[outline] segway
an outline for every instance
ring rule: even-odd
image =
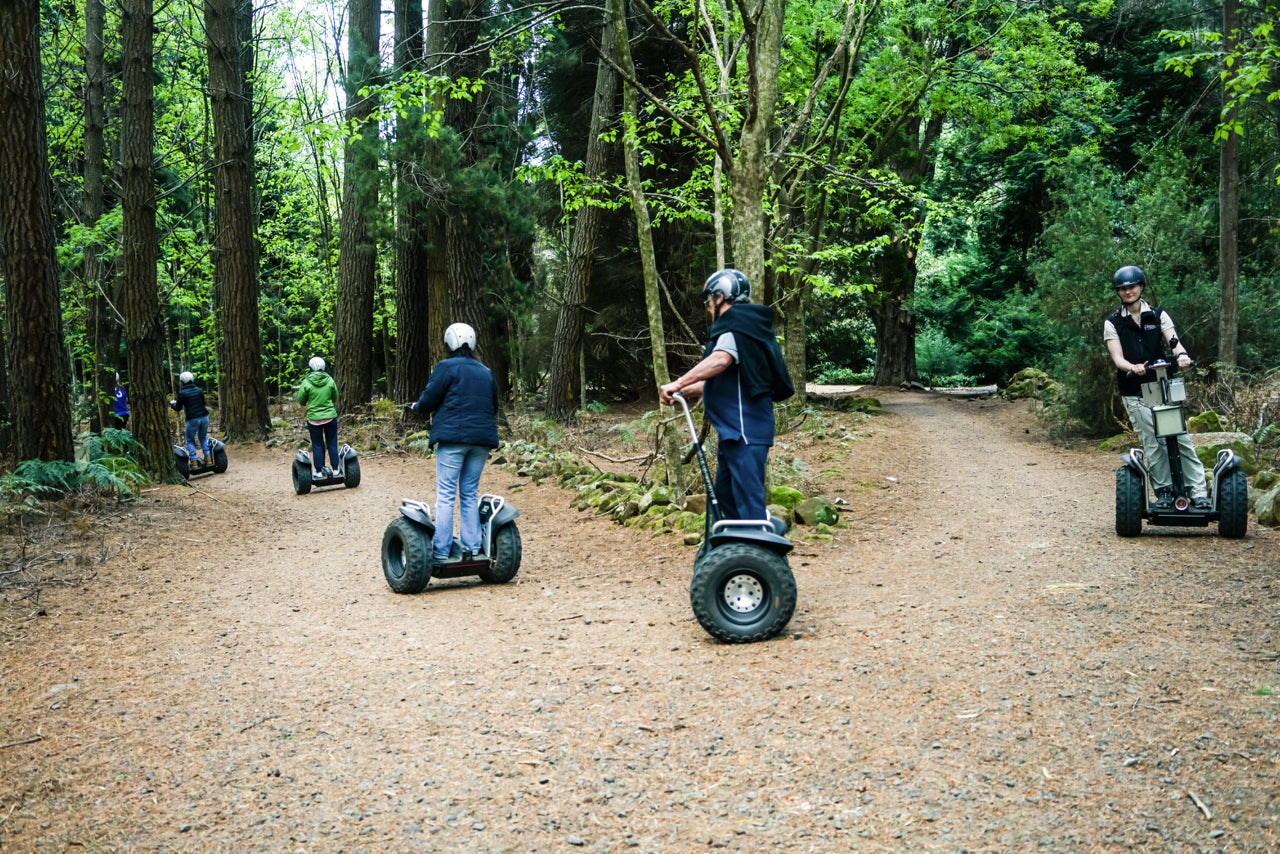
[[[191,459],[185,444],[177,444],[173,446],[175,466],[180,475],[186,480],[194,477],[212,473],[222,474],[228,469],[228,460],[225,443],[211,436],[207,438],[209,446],[209,455],[203,460],[197,458]]]
[[[1116,471],[1116,531],[1119,536],[1134,537],[1141,533],[1143,519],[1156,526],[1205,527],[1216,520],[1220,537],[1235,539],[1245,537],[1248,519],[1248,486],[1242,458],[1229,449],[1218,450],[1212,473],[1212,493],[1209,509],[1200,510],[1193,507],[1184,478],[1177,437],[1188,432],[1182,406],[1186,393],[1183,379],[1169,377],[1171,363],[1162,358],[1147,366],[1155,377],[1141,384],[1143,405],[1151,409],[1156,437],[1165,443],[1171,474],[1173,498],[1170,506],[1160,508],[1152,499],[1152,476],[1142,448],[1133,448],[1121,456],[1123,465]]]
[[[729,643],[745,643],[769,639],[782,631],[793,615],[797,599],[796,583],[786,556],[794,546],[785,536],[786,524],[775,516],[762,520],[724,520],[715,492],[708,465],[685,396],[678,393],[673,396],[682,408],[692,439],[707,495],[703,543],[695,558],[690,588],[691,606],[700,625],[717,640]]]
[[[392,521],[385,530],[382,545],[382,564],[385,578],[392,591],[402,594],[420,593],[433,577],[441,579],[477,576],[485,583],[502,584],[514,578],[520,565],[522,550],[520,534],[514,520],[521,512],[499,496],[487,494],[480,497],[478,505],[482,551],[478,553],[465,552],[455,536],[449,560],[434,562],[432,541],[436,527],[428,503],[407,498],[403,499],[399,508],[400,516]]]
[[[354,488],[359,485],[361,477],[358,453],[345,442],[339,450],[339,468],[331,471],[326,465],[323,477],[316,478],[312,464],[312,458],[309,452],[305,450],[298,451],[292,464],[292,482],[297,495],[306,495],[314,488],[341,485],[347,488]]]

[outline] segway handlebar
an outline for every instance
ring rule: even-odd
[[[691,411],[686,398],[682,392],[678,391],[672,394],[673,399],[680,404],[694,443],[698,445],[698,440],[697,431],[692,418]]]

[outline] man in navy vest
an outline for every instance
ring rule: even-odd
[[[717,499],[726,519],[767,520],[764,480],[768,453],[774,438],[774,402],[788,399],[794,392],[773,328],[774,309],[751,303],[748,277],[736,269],[724,269],[709,276],[702,292],[712,323],[702,360],[689,371],[659,388],[660,400],[667,405],[673,404],[672,395],[681,391],[689,400],[702,396],[708,417],[718,433],[717,470],[714,487]]]
[[[1151,307],[1142,297],[1146,282],[1144,271],[1135,266],[1125,266],[1115,272],[1112,285],[1123,305],[1104,320],[1103,338],[1116,369],[1120,393],[1131,423],[1143,445],[1157,498],[1156,508],[1169,509],[1173,504],[1172,480],[1165,440],[1156,438],[1152,411],[1141,402],[1141,383],[1147,379],[1147,364],[1161,357],[1169,345],[1179,367],[1188,367],[1191,361],[1186,349],[1179,340],[1172,320],[1164,309]],[[1202,510],[1209,509],[1204,469],[1189,437],[1184,433],[1178,437],[1179,454],[1185,482],[1194,508]]]

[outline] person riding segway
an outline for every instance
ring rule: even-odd
[[[1122,456],[1123,465],[1117,470],[1116,529],[1121,536],[1137,536],[1143,517],[1157,525],[1203,526],[1217,519],[1221,536],[1243,537],[1247,523],[1247,485],[1240,458],[1228,449],[1219,453],[1213,470],[1214,496],[1209,500],[1204,469],[1188,433],[1181,405],[1186,396],[1183,380],[1172,376],[1177,367],[1187,368],[1193,363],[1167,312],[1146,302],[1142,297],[1148,280],[1142,270],[1134,265],[1117,269],[1111,284],[1122,305],[1104,320],[1103,337],[1117,373],[1120,394],[1132,426],[1143,444]],[[1149,501],[1153,490],[1156,501]]]
[[[712,484],[699,441],[693,436],[709,497],[704,545],[696,558],[690,593],[693,610],[703,628],[723,642],[746,642],[765,639],[781,631],[792,616],[796,600],[795,581],[785,557],[792,547],[766,509],[765,476],[767,457],[774,435],[774,403],[792,397],[794,389],[773,330],[774,310],[750,302],[750,281],[737,269],[723,269],[712,274],[703,285],[703,298],[712,322],[702,360],[675,380],[660,387],[659,396],[664,404],[680,403],[693,430],[685,398],[701,396],[718,438],[717,473]]]
[[[297,393],[297,401],[306,407],[307,426],[311,443],[311,453],[301,449],[297,452],[292,468],[293,485],[297,494],[306,494],[313,488],[340,484],[348,488],[357,487],[360,481],[360,469],[357,452],[348,445],[337,446],[338,414],[337,409],[338,391],[335,382],[326,371],[326,364],[322,357],[314,356],[309,363],[310,374],[302,380]],[[332,466],[324,465],[326,450]]]

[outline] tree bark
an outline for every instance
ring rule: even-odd
[[[143,450],[142,466],[154,479],[167,482],[178,481],[171,445],[172,433],[167,402],[169,387],[162,374],[163,328],[156,267],[158,249],[156,225],[156,199],[153,168],[154,118],[153,0],[127,0],[122,5],[122,94],[124,105],[121,118],[121,179],[123,211],[122,241],[123,304],[128,352],[131,409],[130,428]]]
[[[582,356],[586,300],[590,285],[603,214],[602,208],[588,203],[579,211],[572,234],[548,377],[546,399],[546,418],[560,422],[570,421],[576,413],[578,397],[574,392],[575,371]],[[616,55],[613,21],[608,20],[607,11],[601,41],[602,59],[598,65],[584,170],[585,181],[590,187],[604,176],[608,145],[601,138],[607,118],[613,115],[617,77],[612,64]]]
[[[222,296],[223,382],[218,392],[222,428],[230,440],[261,440],[270,430],[263,363],[259,316],[252,132],[252,101],[248,94],[246,58],[253,48],[245,39],[251,34],[252,0],[206,0],[205,12],[211,108],[214,137],[214,270]]]
[[[638,146],[634,129],[639,120],[637,92],[632,85],[623,84],[623,112],[627,126],[623,138],[624,161],[628,187],[637,224],[637,234],[645,284],[645,297],[651,343],[651,355],[655,387],[670,381],[654,244],[639,167]],[[678,427],[662,430],[663,453],[666,461],[667,484],[672,491],[674,500],[678,503],[686,496],[686,486],[681,462],[683,443]],[[628,77],[635,78],[634,66],[630,50],[624,0],[608,0],[607,10],[612,24],[618,63]],[[673,424],[674,408],[660,405],[660,418],[664,424]]]
[[[375,82],[378,72],[379,0],[348,0],[348,65],[345,83],[346,119],[362,129],[359,137],[346,143],[341,218],[339,233],[339,277],[335,310],[335,377],[343,408],[349,411],[368,402],[372,396],[373,328],[376,256],[376,247],[369,230],[369,218],[378,204],[378,128],[371,120],[376,104],[375,99],[359,96],[361,88]]]
[[[19,460],[70,461],[74,455],[71,427],[68,365],[63,346],[62,323],[51,199],[40,52],[40,4],[37,0],[14,0],[0,4],[0,187],[0,248],[3,259],[11,416],[14,429],[16,454]]]
[[[754,297],[758,301],[765,282],[765,226],[764,191],[769,167],[767,161],[774,124],[778,87],[783,16],[783,0],[761,0],[754,21],[743,21],[747,31],[748,101],[739,138],[738,153],[728,172],[732,203],[732,265],[746,275],[753,286]]]
[[[917,270],[914,249],[900,237],[893,240],[876,262],[877,284],[875,289],[866,293],[866,302],[875,327],[876,337],[876,356],[873,379],[874,385],[895,385],[918,380],[918,375],[915,357],[915,318],[905,305],[914,291]]]
[[[1233,369],[1237,362],[1239,307],[1239,278],[1238,245],[1240,194],[1239,159],[1240,135],[1233,129],[1238,113],[1233,107],[1223,119],[1228,129],[1220,144],[1219,223],[1219,270],[1221,301],[1219,332],[1218,363]],[[1237,45],[1240,24],[1239,0],[1223,0],[1223,50],[1230,55]],[[1230,95],[1225,88],[1234,70],[1227,67],[1224,71],[1224,99]]]
[[[81,211],[85,227],[93,229],[105,211],[105,81],[104,38],[105,8],[103,0],[85,0],[84,174],[84,185]],[[102,246],[96,243],[85,246],[82,273],[88,293],[87,335],[94,354],[92,381],[93,406],[90,428],[95,433],[111,423],[111,395],[115,373],[123,367],[118,364],[121,332],[118,288],[108,294],[108,277],[101,258]]]
[[[398,213],[397,222],[396,272],[396,335],[392,398],[400,403],[415,400],[427,383],[432,366],[429,330],[430,305],[428,287],[429,257],[426,204],[416,178],[424,167],[421,156],[426,140],[420,139],[417,132],[422,115],[420,104],[398,116],[395,159]],[[394,54],[396,71],[422,70],[424,63],[424,45],[422,0],[394,0],[395,40]]]

